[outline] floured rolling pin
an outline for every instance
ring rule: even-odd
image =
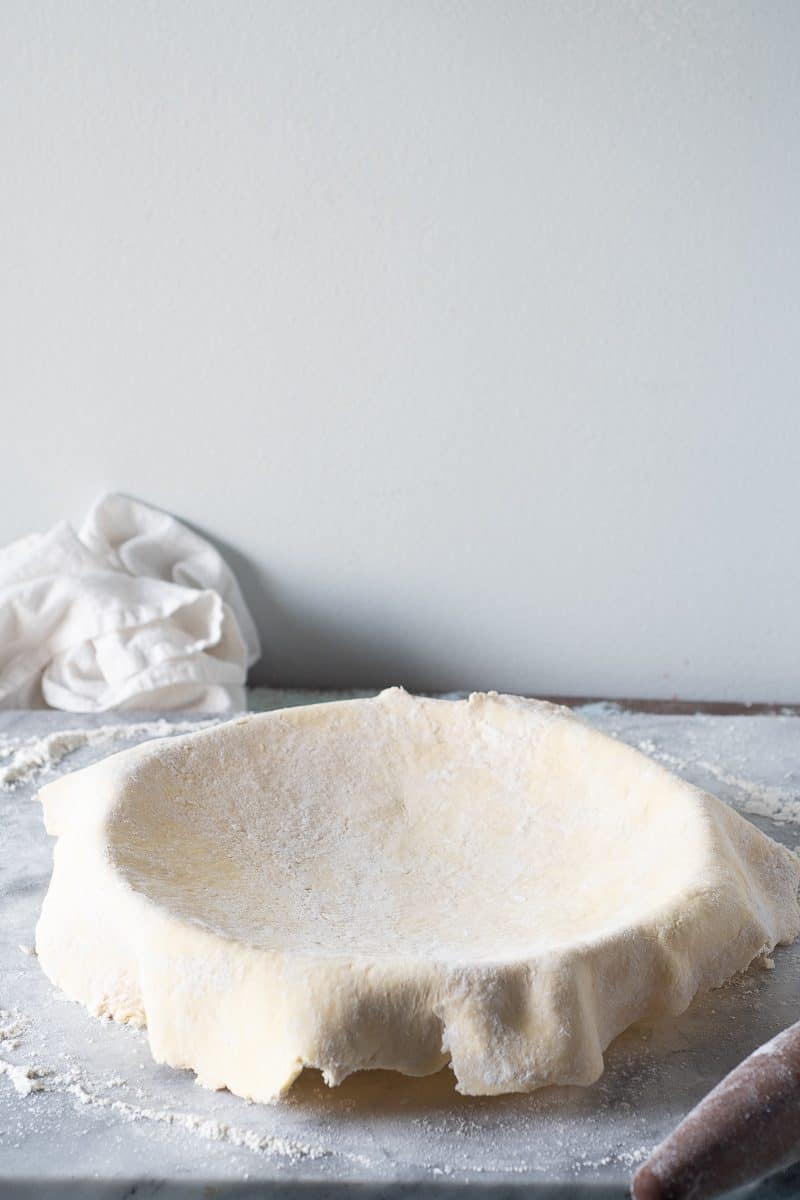
[[[636,1172],[632,1185],[633,1200],[709,1200],[797,1161],[800,1157],[800,1021],[755,1051],[734,1069],[698,1104]]]

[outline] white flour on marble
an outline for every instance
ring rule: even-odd
[[[114,1089],[126,1087],[126,1081],[118,1076],[107,1079],[104,1084],[91,1081],[80,1068],[62,1071],[0,1058],[0,1078],[8,1079],[20,1101],[26,1101],[37,1093],[59,1093],[71,1098],[76,1107],[101,1108],[113,1112],[126,1123],[141,1121],[184,1131],[205,1140],[245,1149],[257,1154],[283,1159],[290,1163],[331,1158],[343,1159],[368,1166],[373,1164],[367,1158],[338,1151],[322,1145],[307,1144],[295,1139],[242,1128],[223,1121],[173,1109],[133,1103],[104,1093],[96,1088]],[[0,1045],[7,1049],[17,1049],[29,1022],[23,1017],[0,1009]],[[135,1089],[138,1096],[145,1096],[140,1089]]]
[[[307,1145],[296,1140],[239,1128],[224,1122],[174,1110],[135,1105],[119,1099],[114,1099],[89,1091],[83,1083],[70,1082],[63,1089],[81,1105],[107,1108],[118,1114],[127,1122],[144,1121],[183,1129],[204,1139],[242,1147],[257,1153],[280,1156],[294,1162],[304,1159],[317,1159],[331,1157],[335,1151],[319,1146]]]
[[[18,1096],[24,1098],[35,1092],[44,1090],[45,1085],[42,1072],[32,1066],[14,1064],[4,1059],[0,1059],[0,1076],[4,1076],[9,1079]]]
[[[21,1042],[22,1036],[27,1026],[25,1019],[7,1009],[0,1009],[0,1050],[4,1051],[17,1049]]]
[[[66,1066],[52,1067],[25,1062],[16,1063],[0,1058],[0,1079],[6,1078],[16,1093],[16,1102],[31,1113],[50,1095],[61,1096],[72,1102],[76,1111],[102,1110],[125,1124],[148,1124],[234,1149],[242,1149],[274,1161],[279,1166],[326,1160],[333,1166],[338,1162],[373,1170],[378,1166],[374,1158],[316,1141],[307,1141],[247,1128],[207,1116],[153,1104],[145,1091],[118,1075],[94,1079],[69,1055]],[[416,1164],[434,1177],[449,1177],[466,1172],[472,1177],[486,1174],[515,1175],[544,1168],[526,1161],[485,1163],[459,1160],[463,1157],[450,1146],[451,1157],[430,1161],[431,1139],[444,1133],[455,1134],[466,1148],[477,1143],[490,1144],[499,1132],[511,1130],[516,1123],[512,1115],[498,1119],[490,1103],[482,1103],[476,1112],[412,1118],[411,1125],[418,1130],[418,1145],[414,1156]],[[573,1171],[577,1176],[583,1172],[616,1163],[628,1169],[646,1157],[647,1148],[611,1148],[601,1160],[593,1161],[578,1150],[583,1142],[585,1115],[577,1115],[566,1133],[575,1144]],[[26,1031],[30,1024],[25,1017],[5,1012],[16,1030]],[[551,1101],[543,1096],[536,1101],[548,1109]],[[600,1099],[604,1108],[608,1101]]]
[[[705,758],[682,758],[661,749],[650,737],[636,742],[636,747],[641,751],[675,773],[685,773],[688,767],[700,769],[725,786],[732,788],[741,795],[737,805],[741,811],[751,815],[764,817],[780,824],[789,823],[800,824],[800,798],[795,791],[780,787],[760,784],[733,774]]]
[[[159,719],[153,721],[73,729],[57,730],[42,736],[24,740],[5,738],[0,745],[0,789],[10,790],[54,769],[66,756],[81,748],[115,741],[142,740],[168,736],[203,729],[218,723],[217,719],[175,722]]]
[[[773,786],[759,785],[731,774],[714,764],[704,760],[697,760],[696,765],[705,770],[721,783],[734,788],[744,795],[740,806],[743,811],[753,815],[765,817],[779,823],[789,823],[800,824],[800,800],[795,792]]]

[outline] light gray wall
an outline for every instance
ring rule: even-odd
[[[0,10],[2,327],[0,541],[82,513],[100,489],[122,489],[173,511],[229,546],[266,643],[261,680],[328,684],[402,682],[417,687],[485,686],[520,691],[800,700],[800,557],[798,553],[800,189],[800,3],[654,0],[260,2],[4,0]]]

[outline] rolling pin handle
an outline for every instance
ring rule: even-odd
[[[668,1192],[660,1180],[648,1165],[644,1164],[636,1174],[632,1193],[634,1200],[672,1200]]]
[[[709,1200],[779,1169],[800,1158],[800,1021],[748,1056],[701,1101],[653,1153],[632,1179],[632,1200]]]

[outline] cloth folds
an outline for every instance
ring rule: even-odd
[[[212,711],[244,708],[246,669],[260,657],[259,637],[234,575],[212,544],[171,516],[125,496],[108,493],[93,506],[78,534],[64,521],[46,533],[29,535],[0,550],[0,708],[52,707],[75,712],[97,712],[112,708],[185,709]]]

